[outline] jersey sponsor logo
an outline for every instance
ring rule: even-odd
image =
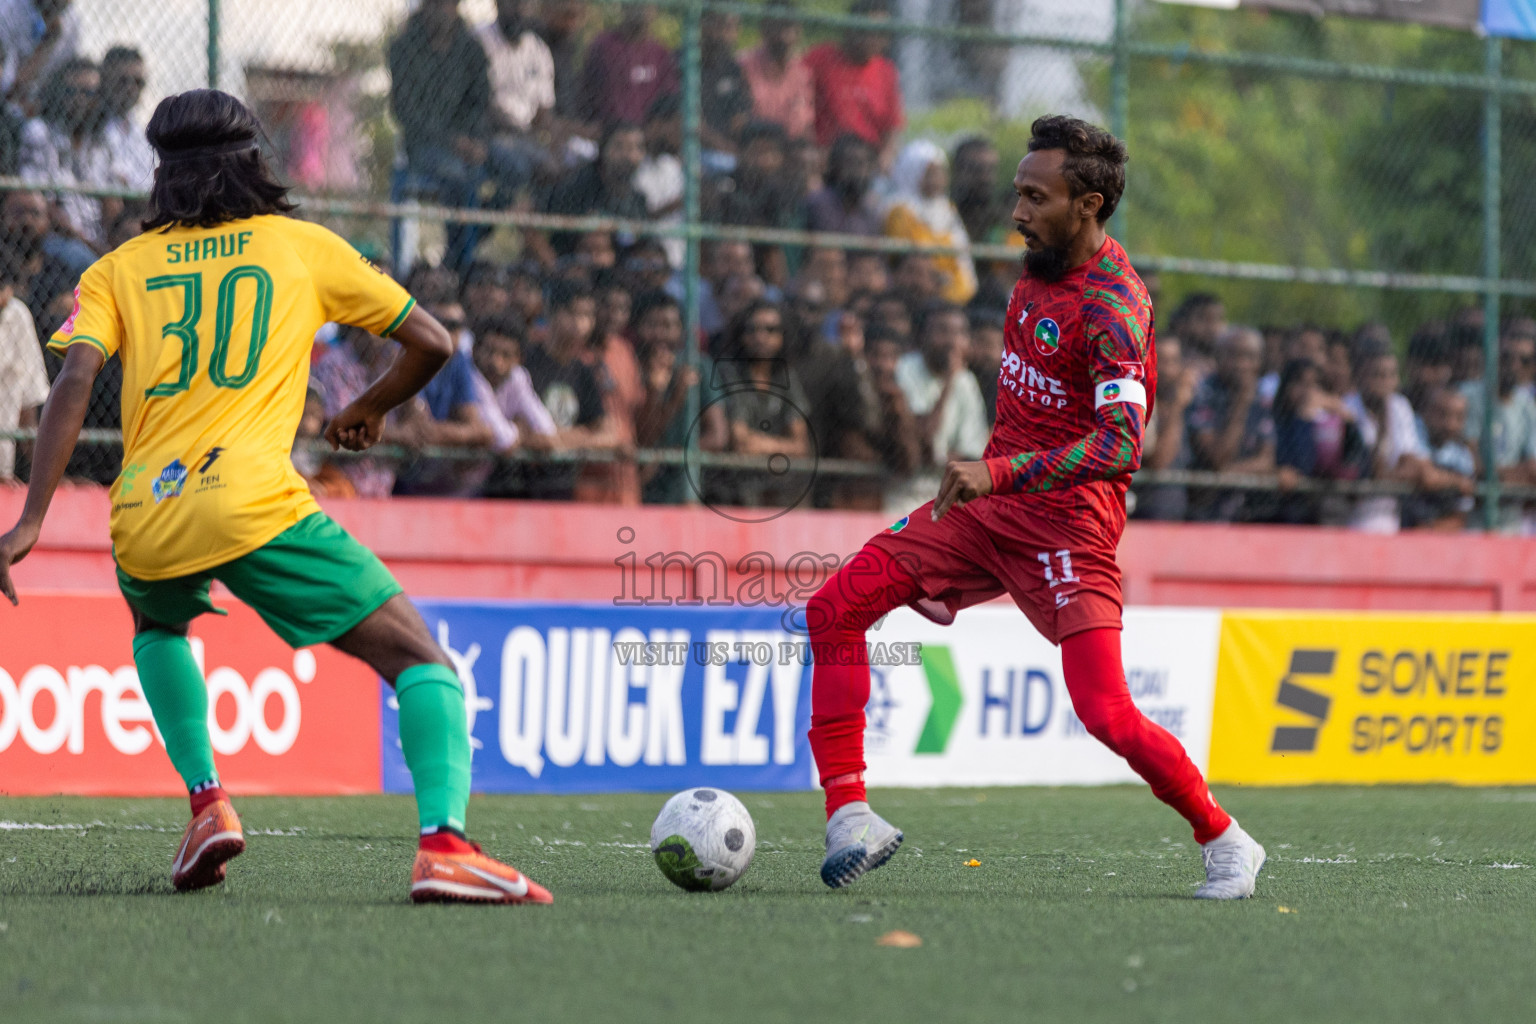
[[[80,298],[80,290],[77,285],[74,289],[74,302],[71,313],[56,332],[61,335],[69,335],[73,333],[75,323],[81,311]]]
[[[1146,408],[1146,394],[1144,385],[1138,381],[1126,378],[1102,383],[1096,387],[1095,406],[1096,410],[1106,405],[1125,403],[1134,404]]]
[[[1032,365],[1025,362],[1017,352],[1005,352],[1000,365],[999,384],[1020,399],[1049,408],[1064,409],[1068,403],[1066,390],[1061,380],[1048,376]]]
[[[1024,325],[1035,304],[1032,300],[1024,305],[1019,315],[1018,324],[1021,328]]]
[[[164,500],[179,496],[182,492],[189,473],[188,469],[179,459],[175,459],[166,466],[152,484],[152,490],[156,506]]]
[[[887,532],[893,534],[899,532],[909,524],[910,519],[910,515],[901,518],[892,524],[887,528]]]
[[[1060,346],[1060,328],[1052,318],[1042,318],[1037,324],[1033,333],[1036,349],[1042,356],[1050,356],[1055,354]]]
[[[205,454],[202,462],[198,469],[199,475],[206,475],[215,461],[221,456],[225,449],[221,447],[216,446],[210,448]]]

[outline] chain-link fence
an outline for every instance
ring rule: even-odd
[[[1066,111],[1110,126],[1131,149],[1127,194],[1111,226],[1154,293],[1162,368],[1156,412],[1133,494],[1140,516],[1449,527],[1481,523],[1517,529],[1536,474],[1536,256],[1533,201],[1520,185],[1536,157],[1536,47],[1425,26],[1119,1],[903,0],[635,4],[550,0],[8,0],[0,5],[1,87],[8,99],[0,129],[0,246],[13,290],[44,338],[68,315],[79,270],[136,230],[153,161],[141,128],[158,96],[211,83],[241,95],[264,121],[271,158],[303,197],[301,215],[324,221],[394,273],[463,340],[462,371],[435,401],[401,410],[382,452],[343,460],[312,444],[321,424],[388,362],[388,344],[345,328],[317,339],[312,405],[295,459],[319,491],[704,502],[751,520],[800,506],[907,509],[931,496],[946,458],[979,456],[995,406],[1004,314],[1022,250],[1009,218],[1012,173],[1037,114]],[[115,360],[103,374],[71,476],[109,484],[121,465]],[[36,368],[15,360],[0,379],[0,434],[18,439],[14,473],[24,479],[38,393]]]

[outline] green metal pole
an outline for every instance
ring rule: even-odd
[[[1498,472],[1495,462],[1496,449],[1493,426],[1498,399],[1500,302],[1501,297],[1497,284],[1501,271],[1500,209],[1501,203],[1501,90],[1491,86],[1484,94],[1483,271],[1486,281],[1484,293],[1484,395],[1480,446],[1488,491],[1484,499],[1484,527],[1491,532],[1499,525]],[[1499,79],[1502,74],[1502,42],[1491,35],[1485,42],[1485,71],[1490,78]]]
[[[684,12],[682,47],[682,109],[684,185],[684,218],[687,229],[685,244],[683,317],[684,327],[684,365],[697,370],[699,363],[698,343],[700,319],[699,304],[700,240],[699,236],[701,163],[700,154],[701,96],[701,24],[702,0],[689,0]],[[688,391],[686,406],[687,421],[691,428],[700,421],[700,387],[696,385]],[[687,431],[687,465],[697,466],[698,429]],[[688,503],[696,503],[700,496],[691,486],[687,494]]]
[[[1123,141],[1127,138],[1128,122],[1130,59],[1128,29],[1128,0],[1115,0],[1112,48],[1110,111],[1110,131]],[[1124,246],[1128,246],[1123,195],[1121,205],[1112,217],[1109,225],[1111,234]]]
[[[208,0],[208,8],[207,21],[208,25],[207,44],[207,78],[208,88],[216,90],[219,86],[220,43],[220,0]]]

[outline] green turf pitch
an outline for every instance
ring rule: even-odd
[[[645,843],[664,794],[474,799],[471,833],[554,891],[554,907],[413,907],[406,902],[413,806],[403,797],[239,800],[249,844],[221,889],[174,895],[167,872],[185,817],[184,801],[0,798],[0,1021],[363,1021],[752,1022],[1043,1021],[1293,1022],[1528,1021],[1536,1008],[1536,790],[1407,788],[1222,791],[1219,795],[1270,852],[1256,899],[1216,905],[1187,898],[1201,876],[1198,852],[1180,821],[1139,788],[877,791],[874,806],[906,830],[907,844],[889,865],[840,893],[822,886],[818,795],[742,794],[758,825],[757,858],[744,881],[722,894],[684,893],[661,877]],[[920,935],[922,948],[883,948],[876,940],[894,929]]]

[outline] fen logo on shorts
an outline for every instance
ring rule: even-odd
[[[1054,355],[1058,351],[1060,344],[1060,328],[1054,320],[1047,317],[1040,320],[1036,325],[1033,335],[1037,351],[1044,356]]]
[[[175,459],[163,469],[151,486],[156,506],[163,500],[179,496],[182,492],[189,473],[188,469],[179,459]]]
[[[891,533],[895,533],[899,532],[907,526],[910,520],[910,515],[903,517],[892,524],[887,528],[887,532]]]

